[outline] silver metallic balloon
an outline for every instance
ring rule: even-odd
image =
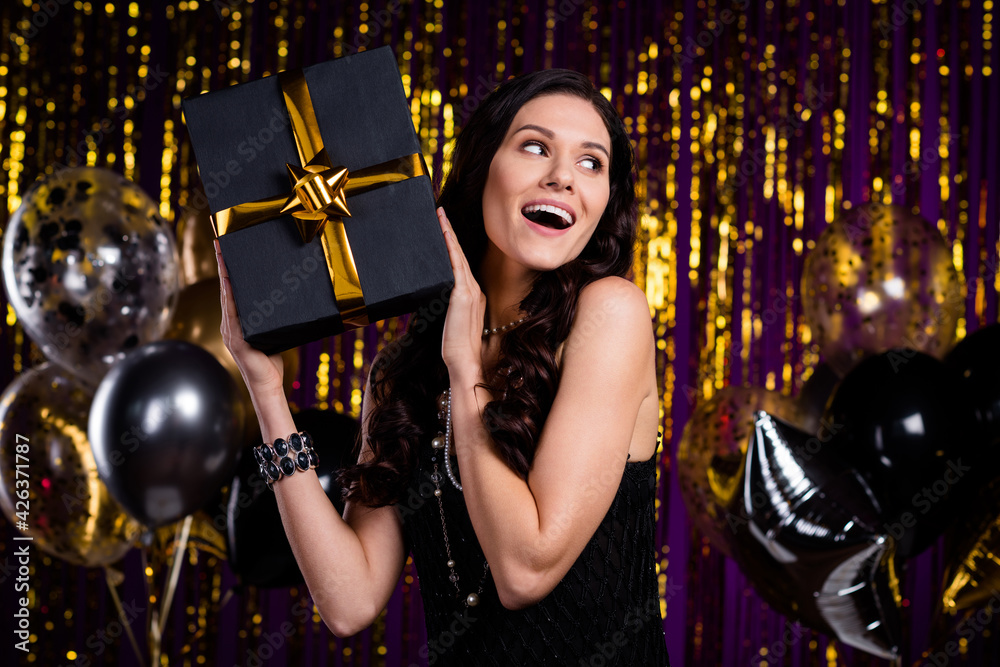
[[[753,582],[761,596],[780,612],[799,619],[807,626],[832,635],[848,645],[887,659],[898,657],[901,637],[898,579],[894,569],[895,546],[892,537],[881,533],[879,507],[859,473],[838,459],[836,443],[809,435],[763,412],[758,412],[754,432],[746,455],[741,490],[729,507],[731,549],[743,573]]]
[[[4,286],[20,322],[48,358],[95,387],[109,368],[136,347],[161,337],[169,324],[179,288],[179,260],[173,234],[159,214],[157,206],[139,186],[108,170],[94,167],[70,168],[41,178],[31,188],[12,217],[4,238],[2,262]]]
[[[234,380],[211,354],[197,345],[181,341],[168,340],[151,343],[133,351],[107,374],[96,392],[90,413],[89,434],[98,473],[112,493],[131,515],[153,528],[186,516],[203,506],[233,474],[242,442],[244,409]]]
[[[728,531],[726,508],[738,491],[742,464],[745,459],[748,443],[753,435],[756,411],[762,410],[803,428],[802,412],[794,399],[759,387],[742,387],[730,385],[720,390],[707,401],[700,401],[684,428],[677,452],[677,471],[682,497],[692,521],[715,548],[730,556],[729,546],[724,536]]]

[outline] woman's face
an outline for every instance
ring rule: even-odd
[[[482,200],[485,230],[489,240],[487,256],[498,253],[532,271],[549,271],[570,262],[580,254],[591,237],[608,203],[610,190],[609,173],[611,140],[601,116],[588,100],[569,94],[550,94],[534,98],[519,110],[492,161]]]

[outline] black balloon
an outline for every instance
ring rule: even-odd
[[[274,493],[266,487],[251,451],[242,454],[232,485],[226,511],[226,535],[230,565],[242,584],[264,587],[285,587],[303,583],[303,577],[286,536]],[[320,460],[315,470],[324,491],[339,513],[343,513],[344,503],[337,475],[343,466],[354,462],[352,452],[359,429],[358,422],[349,416],[328,410],[308,409],[293,415],[296,429],[309,432]]]
[[[897,539],[897,552],[904,557],[913,556],[930,546],[953,520],[955,508],[978,483],[974,471],[980,460],[982,450],[970,433],[971,415],[957,376],[941,362],[928,355],[909,349],[896,349],[868,358],[853,368],[838,386],[831,400],[825,419],[838,431],[837,444],[843,458],[863,475],[882,507],[883,527]]]
[[[829,363],[822,363],[817,366],[796,397],[798,403],[802,410],[804,427],[807,431],[815,433],[820,430],[828,402],[841,378]]]
[[[878,506],[861,476],[837,456],[835,442],[814,437],[762,412],[758,412],[742,475],[741,492],[736,495],[728,509],[730,530],[727,534],[736,561],[763,598],[778,611],[851,646],[890,660],[899,654],[901,626],[897,604],[898,581],[893,568],[894,540],[881,532]]]
[[[972,416],[973,443],[982,462],[970,473],[975,475],[975,493],[956,514],[955,520],[946,535],[945,555],[950,568],[944,581],[953,582],[970,572],[972,578],[948,593],[952,600],[956,598],[967,600],[973,597],[970,592],[987,590],[988,586],[976,585],[984,576],[980,568],[976,567],[976,557],[968,557],[974,552],[985,559],[985,568],[991,565],[991,550],[978,549],[977,545],[997,518],[996,508],[1000,506],[1000,325],[994,324],[978,330],[963,339],[945,357],[944,362],[958,377]]]
[[[978,330],[963,339],[945,357],[945,363],[958,377],[963,386],[976,422],[980,446],[987,448],[986,456],[995,471],[1000,463],[1000,324],[994,324]]]
[[[235,384],[230,375],[208,351],[190,343],[169,340],[151,343],[135,349],[107,373],[96,392],[90,411],[89,435],[99,476],[126,511],[146,525],[156,527],[176,520],[199,509],[234,474],[245,413]]]

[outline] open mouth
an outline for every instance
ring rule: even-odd
[[[565,210],[555,206],[544,204],[535,204],[526,206],[522,210],[522,215],[530,221],[543,226],[554,229],[559,230],[565,229],[573,225],[574,221],[570,213]]]

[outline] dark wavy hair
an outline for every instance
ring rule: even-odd
[[[483,220],[482,197],[492,161],[519,109],[530,100],[543,95],[568,94],[590,101],[603,120],[611,139],[609,202],[588,244],[576,259],[552,271],[540,273],[520,307],[528,318],[502,338],[498,366],[489,370],[485,382],[498,398],[487,405],[483,417],[501,458],[514,470],[526,477],[534,457],[536,443],[554,399],[559,380],[555,351],[569,333],[582,287],[604,276],[626,277],[631,273],[637,229],[634,153],[620,115],[585,75],[565,69],[548,69],[508,79],[482,100],[457,138],[452,163],[437,203],[445,209],[477,279],[488,241]],[[373,455],[367,462],[344,469],[340,477],[348,499],[376,508],[400,501],[411,478],[419,448],[427,445],[440,430],[437,398],[448,386],[448,373],[440,354],[444,315],[442,308],[437,316],[424,311],[411,317],[407,332],[381,352],[372,368],[369,387],[374,404],[367,418],[368,444]]]

